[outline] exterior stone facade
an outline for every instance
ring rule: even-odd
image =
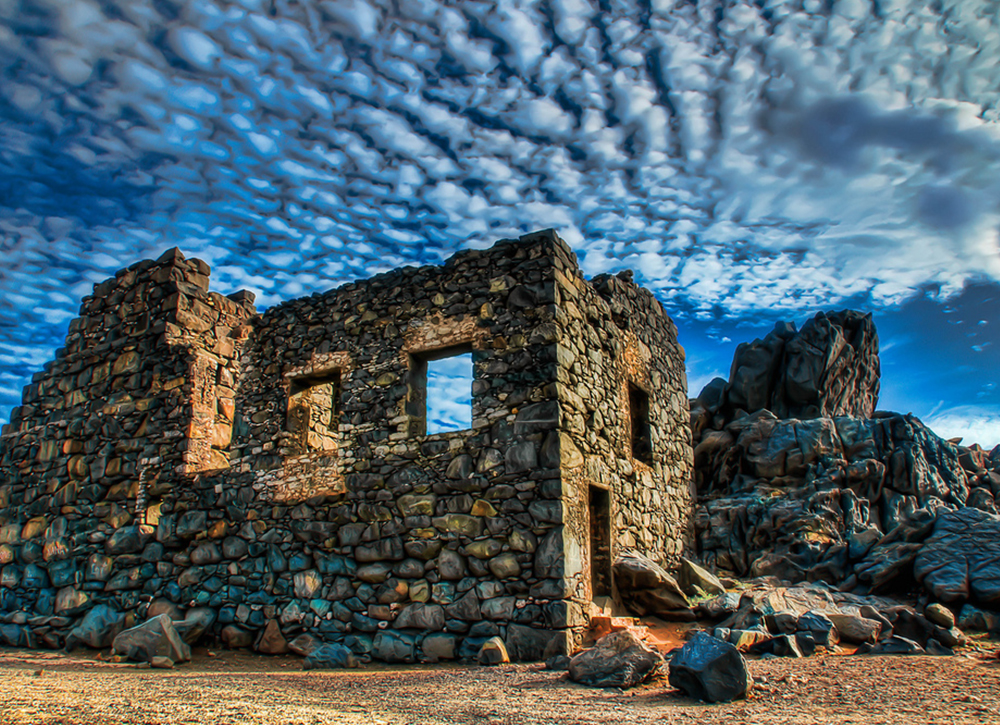
[[[513,658],[534,659],[568,649],[587,621],[591,600],[614,596],[610,565],[620,549],[636,549],[669,566],[689,543],[691,449],[683,355],[674,326],[658,302],[624,275],[585,281],[567,245],[548,230],[457,255],[439,267],[405,268],[255,313],[249,292],[225,297],[208,291],[208,267],[173,250],[156,262],[143,261],[94,288],[55,361],[35,377],[0,441],[0,638],[14,645],[64,647],[79,616],[104,604],[126,624],[160,613],[196,621],[231,645],[253,643],[268,652],[302,632],[390,662],[472,657],[487,637],[502,635]],[[473,358],[472,425],[468,430],[426,435],[426,362],[470,350]]]

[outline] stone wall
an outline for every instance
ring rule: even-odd
[[[678,562],[683,549],[690,544],[690,509],[692,505],[692,460],[683,348],[678,344],[676,327],[652,294],[631,282],[631,272],[585,281],[573,259],[556,255],[556,272],[558,303],[557,319],[562,331],[557,349],[559,394],[562,413],[561,453],[567,528],[566,567],[577,597],[586,601],[594,598],[592,568],[602,566],[611,582],[610,565],[623,551],[637,550],[670,567]],[[602,561],[594,562],[592,494],[607,490],[610,509],[610,550]],[[648,425],[648,433],[640,435],[641,425]]]
[[[609,490],[609,547],[635,547],[667,563],[684,542],[691,458],[682,357],[673,325],[653,297],[623,279],[605,278],[595,289],[582,279],[571,251],[550,231],[457,255],[440,267],[407,268],[286,303],[252,319],[247,295],[231,300],[206,292],[208,267],[170,252],[157,263],[143,262],[97,288],[72,329],[66,351],[25,394],[25,404],[4,435],[0,474],[0,608],[18,628],[17,644],[64,645],[75,618],[102,603],[134,620],[157,612],[193,617],[232,646],[256,643],[262,651],[280,651],[287,640],[304,631],[387,661],[437,660],[473,655],[485,638],[501,634],[515,658],[533,659],[568,648],[587,619],[592,525],[585,497],[592,488]],[[471,429],[426,436],[424,378],[427,360],[463,350],[474,356]],[[649,422],[633,444],[632,420]]]

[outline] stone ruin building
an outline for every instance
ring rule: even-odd
[[[610,568],[619,551],[636,550],[667,566],[675,563],[690,540],[692,456],[684,358],[673,324],[655,297],[623,275],[584,280],[572,251],[550,230],[455,255],[441,266],[405,268],[256,312],[250,292],[225,296],[209,291],[209,266],[172,249],[156,261],[141,261],[94,288],[54,360],[33,377],[0,442],[0,639],[13,646],[63,647],[72,642],[82,619],[99,608],[118,630],[163,612],[231,645],[282,652],[286,641],[304,632],[389,662],[473,657],[485,638],[501,635],[514,659],[530,660],[572,649],[597,602],[616,596]],[[427,362],[471,351],[474,368],[470,429],[426,435]]]

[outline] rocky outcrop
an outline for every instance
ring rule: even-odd
[[[944,512],[937,517],[933,532],[920,549],[914,561],[914,575],[939,601],[951,604],[960,604],[970,600],[993,609],[1000,609],[1000,517],[974,508],[965,508],[955,511]]]
[[[780,418],[810,418],[840,416],[868,417],[875,411],[878,397],[880,371],[877,334],[870,314],[847,310],[833,313],[819,313],[798,331],[792,323],[779,323],[764,339],[739,345],[735,354],[728,382],[718,378],[709,383],[692,406],[692,417],[696,438],[703,428],[721,429],[725,423],[741,415],[767,409]]]
[[[1000,572],[992,545],[980,546],[980,541],[997,539],[996,498],[1000,493],[1000,445],[992,452],[942,439],[913,416],[873,411],[878,395],[878,340],[870,317],[853,311],[817,316],[799,331],[783,323],[764,339],[738,347],[729,381],[715,380],[691,403],[697,502],[694,526],[698,559],[710,570],[743,577],[772,575],[789,582],[820,581],[854,592],[889,592],[908,589],[917,577],[936,599],[952,604],[970,600],[982,606],[1000,606]],[[856,636],[868,635],[862,625]]]
[[[698,446],[696,457],[702,500],[694,520],[701,559],[711,567],[742,576],[776,575],[790,581],[821,580],[839,584],[856,575],[856,584],[875,591],[887,589],[896,579],[907,577],[921,540],[930,534],[936,510],[962,507],[969,497],[969,480],[958,462],[958,451],[911,416],[880,414],[874,419],[822,418],[807,421],[779,420],[765,411],[727,425],[728,446]]]

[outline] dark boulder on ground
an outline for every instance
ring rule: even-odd
[[[941,602],[959,604],[969,600],[993,609],[1000,609],[1000,517],[974,508],[962,508],[954,511],[946,511],[938,515],[932,534],[923,544],[914,560],[914,573],[918,581]]]
[[[137,626],[119,633],[114,639],[112,646],[114,653],[125,657],[130,660],[140,662],[149,662],[156,656],[166,657],[175,663],[191,660],[191,649],[179,635],[168,615],[162,614]]]
[[[66,649],[71,650],[79,644],[83,644],[96,649],[101,649],[111,646],[117,635],[124,629],[125,615],[112,609],[106,605],[97,605],[90,610],[70,632],[66,641]]]
[[[865,644],[859,647],[855,654],[886,655],[922,655],[926,653],[923,647],[916,642],[901,636],[895,635],[874,645],[869,644]]]
[[[746,697],[752,683],[745,660],[735,646],[699,632],[681,648],[674,653],[670,661],[668,677],[670,684],[696,699],[709,702],[724,702]]]
[[[322,644],[311,651],[303,660],[303,669],[307,670],[318,669],[331,669],[354,668],[358,666],[358,662],[352,651],[346,647],[338,644]]]
[[[639,684],[659,672],[664,663],[663,657],[628,630],[621,630],[607,635],[597,642],[595,646],[572,657],[569,664],[569,678],[574,682],[595,687],[611,687],[628,688]]]

